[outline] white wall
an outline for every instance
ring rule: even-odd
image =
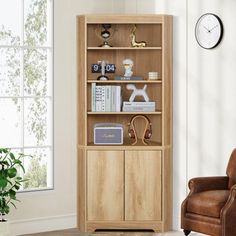
[[[199,175],[224,175],[229,156],[232,150],[236,145],[236,111],[235,107],[236,95],[236,82],[235,78],[236,72],[236,46],[235,41],[236,33],[235,29],[236,19],[235,15],[236,7],[236,2],[233,0],[220,1],[222,0],[203,0],[199,1],[189,0],[188,13],[189,17],[188,26],[188,116],[188,177]],[[222,42],[218,47],[212,50],[204,50],[198,46],[194,37],[194,29],[195,23],[198,17],[207,12],[212,12],[218,15],[222,19],[224,27],[224,34]]]
[[[54,118],[55,124],[54,128],[55,150],[54,161],[55,159],[55,189],[50,191],[35,192],[29,193],[23,193],[19,194],[20,204],[19,202],[17,211],[13,209],[9,217],[13,224],[13,233],[18,234],[22,234],[59,229],[74,227],[76,226],[76,202],[77,198],[76,191],[76,158],[76,136],[77,122],[76,115],[77,94],[76,89],[77,85],[76,80],[76,15],[80,14],[99,13],[119,13],[123,11],[124,6],[122,1],[90,0],[86,0],[86,5],[83,0],[54,0],[54,95],[55,99],[54,110]]]

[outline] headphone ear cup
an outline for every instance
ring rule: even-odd
[[[145,134],[144,138],[146,139],[150,139],[152,135],[152,134],[151,130],[147,129],[145,133]]]
[[[134,139],[135,138],[135,134],[133,129],[129,129],[128,132],[130,138]]]

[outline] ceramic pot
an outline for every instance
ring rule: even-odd
[[[0,235],[3,236],[12,236],[10,232],[10,223],[7,221],[3,222],[0,222]]]

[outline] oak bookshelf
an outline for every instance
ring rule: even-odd
[[[148,229],[160,232],[169,231],[172,226],[172,92],[172,15],[84,15],[77,17],[78,79],[78,226],[81,231],[89,232],[99,229]],[[140,89],[147,83],[147,93],[151,101],[156,101],[156,110],[152,112],[97,112],[91,111],[91,92],[93,83],[100,85],[121,85],[123,102],[128,100],[132,92],[126,89],[126,85],[131,83]],[[124,132],[124,145],[94,145],[93,129],[95,124],[104,122],[118,123],[122,124]],[[137,145],[133,145],[128,133],[128,124],[133,117],[140,114],[147,116],[152,124],[152,136],[147,145],[138,141]],[[104,60],[116,65],[115,74],[107,74],[110,80],[104,81],[97,81],[98,74],[92,73],[91,64]],[[98,47],[103,42],[96,32],[100,24],[110,24],[114,30],[114,34],[109,42],[113,46],[109,48]],[[122,62],[126,57],[134,61],[133,75],[142,76],[145,80],[114,80],[115,76],[123,76],[124,72]],[[133,25],[137,25],[136,38],[148,42],[146,47],[133,48],[130,44],[130,33]],[[159,80],[148,80],[149,71],[157,71],[159,75]],[[138,129],[143,129],[145,123],[139,122]]]

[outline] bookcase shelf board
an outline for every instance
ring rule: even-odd
[[[109,80],[105,81],[93,80],[88,80],[87,83],[91,83],[104,84],[134,84],[132,83],[137,84],[161,84],[162,82],[162,80],[158,80],[160,79],[156,80]]]
[[[140,112],[125,112],[121,111],[123,112],[87,112],[88,115],[121,115],[134,114],[132,115],[140,114]],[[152,115],[160,115],[163,113],[160,111],[156,111],[154,112],[142,112],[142,114],[149,115],[147,114]]]
[[[162,47],[149,47],[137,48],[139,47],[134,48],[130,47],[112,47],[108,48],[98,47],[89,47],[86,49],[91,50],[162,50]]]

